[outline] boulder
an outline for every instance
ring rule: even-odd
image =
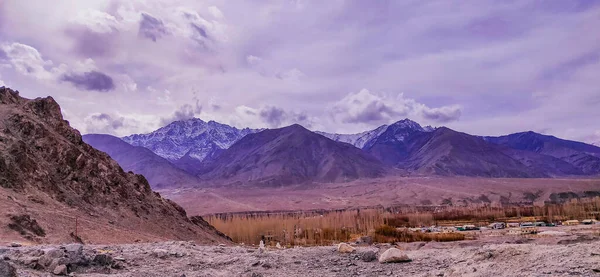
[[[16,269],[9,263],[6,261],[0,259],[0,276],[5,277],[17,277]]]
[[[108,266],[112,265],[113,261],[113,259],[110,255],[104,254],[99,254],[94,257],[93,262],[94,264],[102,266]]]
[[[152,253],[153,256],[161,259],[165,259],[169,256],[169,252],[167,250],[161,249],[154,249]]]
[[[391,248],[387,250],[379,257],[379,262],[382,263],[394,263],[405,262],[409,262],[411,261],[409,257],[402,251],[396,248]]]
[[[22,244],[15,242],[11,242],[9,246],[14,248],[21,247],[22,245]]]
[[[346,243],[340,243],[337,248],[337,251],[340,253],[351,253],[355,251],[355,248]]]
[[[54,269],[52,273],[56,275],[67,275],[67,269],[66,265],[62,264],[61,265],[57,265]]]
[[[368,251],[361,253],[361,260],[365,262],[371,262],[377,260],[377,253],[373,251]]]

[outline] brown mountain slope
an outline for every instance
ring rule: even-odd
[[[258,133],[247,135],[208,164],[201,177],[214,180],[224,180],[229,183],[238,182],[246,184],[257,184],[269,186],[280,186],[303,183],[316,182],[340,182],[362,178],[380,177],[386,173],[386,168],[378,160],[361,150],[349,144],[336,142],[321,135],[312,132],[299,125],[294,125],[283,128],[265,130]]]
[[[165,188],[172,188],[188,186],[195,186],[199,184],[199,180],[194,176],[178,168],[167,160],[157,155],[150,150],[140,146],[133,146],[117,137],[104,134],[88,134],[83,136],[83,141],[93,147],[110,155],[124,170],[143,175],[149,182],[154,189]]]
[[[423,173],[442,175],[454,175],[488,177],[545,177],[545,174],[534,169],[528,168],[522,163],[503,153],[502,148],[496,145],[486,142],[481,138],[458,132],[443,127],[429,133],[423,133],[419,135],[411,146],[409,158],[401,162],[400,166],[405,168]]]
[[[73,234],[76,217],[78,222],[77,234],[83,241],[97,243],[163,240],[194,240],[202,243],[225,242],[226,239],[200,219],[190,220],[182,208],[151,190],[144,176],[124,172],[119,165],[106,154],[95,149],[83,142],[80,133],[63,120],[59,105],[50,97],[31,100],[20,97],[17,92],[1,87],[0,92],[0,198],[0,235],[3,239],[21,237],[37,242],[62,242],[76,240]]]

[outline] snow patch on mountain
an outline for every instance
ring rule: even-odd
[[[336,141],[348,143],[354,145],[355,147],[363,149],[367,147],[382,134],[387,131],[393,132],[396,140],[401,141],[416,131],[425,132],[431,132],[436,129],[430,126],[423,127],[414,121],[407,119],[405,119],[389,125],[384,125],[380,126],[375,129],[355,134],[340,134],[321,132],[315,132]]]
[[[240,129],[213,121],[206,122],[198,118],[176,121],[151,133],[145,134],[135,134],[121,138],[132,145],[146,147],[158,155],[174,162],[187,154],[191,157],[201,161],[210,156],[216,151],[228,148],[247,134],[256,133],[262,129],[250,129],[248,128]]]

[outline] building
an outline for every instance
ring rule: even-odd
[[[577,220],[569,220],[562,222],[562,225],[566,226],[570,226],[579,225],[579,221]]]

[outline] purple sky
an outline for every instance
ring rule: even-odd
[[[173,120],[197,117],[243,127],[275,127],[298,123],[314,130],[349,133],[362,131],[407,117],[426,125],[445,126],[473,134],[494,135],[529,130],[595,143],[600,139],[600,1],[484,1],[344,1],[340,0],[320,1],[199,1],[195,0],[73,1],[2,0],[0,4],[0,83],[19,90],[27,97],[52,95],[61,105],[66,118],[83,133],[98,132],[122,135],[151,131]]]

